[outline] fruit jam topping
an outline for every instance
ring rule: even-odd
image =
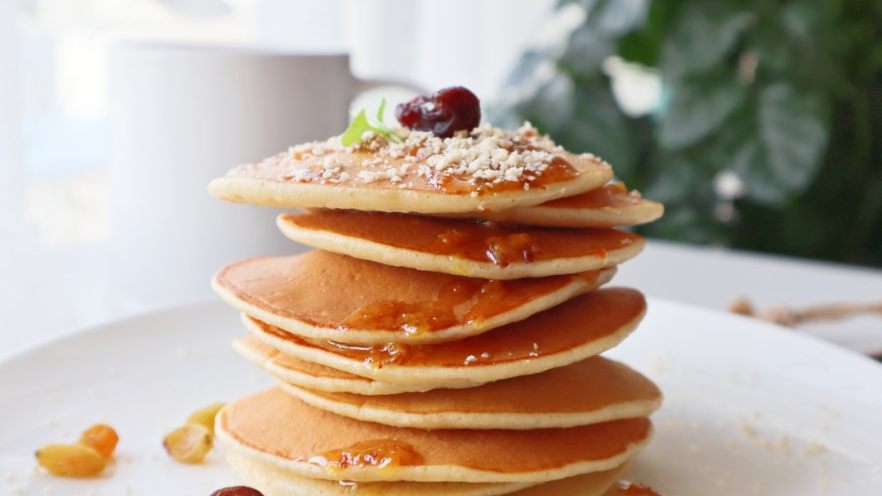
[[[419,465],[423,463],[424,459],[413,447],[406,443],[391,439],[382,439],[359,442],[348,448],[327,451],[310,457],[308,461],[313,464],[334,469],[345,469],[349,467],[373,467],[380,468],[413,465]]]
[[[480,101],[470,90],[460,86],[455,86],[439,90],[428,96],[420,96],[398,105],[395,111],[396,118],[404,127],[419,131],[428,131],[441,138],[448,138],[453,136],[456,131],[469,131],[479,125],[481,118]]]

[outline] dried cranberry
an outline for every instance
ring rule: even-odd
[[[232,487],[228,487],[217,490],[212,493],[211,496],[263,496],[263,494],[259,491],[250,487],[244,486],[236,486]]]
[[[395,115],[399,122],[407,128],[420,131],[430,131],[435,135],[442,138],[451,137],[456,131],[463,130],[468,131],[479,125],[481,117],[480,103],[477,97],[469,89],[459,86],[440,89],[429,96],[420,96],[396,106]]]

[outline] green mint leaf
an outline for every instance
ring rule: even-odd
[[[342,136],[342,144],[346,147],[351,146],[361,141],[364,133],[367,131],[371,131],[376,134],[384,137],[394,142],[399,142],[402,140],[398,136],[383,123],[383,116],[385,109],[386,101],[383,97],[377,114],[377,118],[379,125],[375,126],[368,121],[364,108],[356,115]]]
[[[383,119],[384,117],[384,113],[386,104],[386,100],[384,97],[381,101],[377,114],[377,120],[380,125],[384,128],[386,128],[386,126]]]
[[[353,145],[361,141],[364,132],[372,129],[367,119],[365,110],[363,108],[354,118],[342,136],[342,142],[343,146],[348,147]]]

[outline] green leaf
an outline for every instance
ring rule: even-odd
[[[650,3],[648,0],[598,0],[593,2],[587,12],[586,25],[608,36],[617,36],[632,31],[640,26],[645,22]]]
[[[777,83],[764,88],[759,97],[759,141],[765,151],[766,171],[770,180],[787,193],[802,191],[814,177],[820,165],[827,142],[827,115],[824,102],[818,95],[806,92],[800,93],[789,83]]]
[[[682,9],[671,31],[663,42],[660,68],[665,79],[677,79],[690,74],[707,70],[721,63],[726,55],[732,51],[741,35],[753,22],[754,14],[716,2],[703,2],[687,6]]]
[[[370,123],[366,116],[366,111],[363,109],[356,115],[344,133],[341,139],[343,145],[347,147],[360,142],[365,132],[370,131],[378,135],[383,136],[392,141],[399,142],[400,138],[383,123],[383,116],[387,99],[383,98],[378,110],[377,117],[379,125],[375,126]]]
[[[743,182],[747,199],[766,205],[784,205],[795,195],[806,190],[818,171],[824,157],[828,136],[826,103],[819,95],[805,91],[797,91],[791,84],[781,82],[763,88],[755,102],[743,110],[723,128],[713,147],[709,149],[706,160],[720,168],[728,168],[735,172]]]
[[[354,118],[342,136],[342,142],[343,146],[348,147],[360,142],[365,132],[371,130],[371,127],[367,119],[365,110],[363,108]]]
[[[618,54],[627,61],[635,62],[650,67],[658,67],[658,62],[662,41],[670,30],[671,25],[677,17],[683,0],[666,0],[651,2],[645,21],[640,28],[619,38],[618,43]]]
[[[615,45],[610,37],[587,25],[583,25],[572,33],[566,48],[558,63],[567,70],[584,77],[589,77],[599,73],[602,63],[610,56],[615,54]]]
[[[677,149],[694,144],[717,130],[724,122],[745,100],[746,88],[735,80],[733,75],[719,75],[704,81],[696,80],[673,82],[669,88],[670,98],[661,116],[659,128],[659,141],[662,146],[671,149]]]
[[[377,122],[381,124],[384,128],[385,127],[384,120],[384,115],[386,104],[386,99],[382,98],[377,114]]]

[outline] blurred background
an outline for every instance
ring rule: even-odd
[[[614,164],[620,180],[667,205],[665,219],[642,230],[655,238],[865,266],[879,288],[877,267],[882,266],[882,3],[876,0],[705,1],[681,0],[3,0],[0,9],[0,314],[40,332],[95,322],[136,309],[208,297],[207,272],[197,262],[215,264],[208,249],[173,232],[162,235],[162,220],[150,219],[153,206],[167,203],[170,212],[190,211],[221,227],[224,215],[211,215],[203,185],[186,193],[155,185],[175,183],[175,173],[188,167],[164,156],[213,157],[191,166],[200,173],[187,178],[200,185],[240,161],[257,158],[346,124],[320,124],[322,108],[261,120],[247,110],[307,97],[305,87],[276,88],[257,79],[240,81],[242,100],[208,93],[203,106],[191,108],[185,69],[164,71],[164,53],[177,54],[182,47],[211,46],[212,53],[295,54],[349,54],[349,66],[356,78],[398,82],[398,89],[376,90],[356,107],[382,94],[404,99],[418,87],[430,89],[461,83],[479,94],[490,122],[513,127],[527,119],[570,150],[594,152]],[[137,269],[156,278],[157,291],[139,293],[113,282]],[[177,250],[185,253],[166,274],[151,268],[151,255],[174,257]],[[148,59],[134,57],[133,40],[161,53]],[[151,203],[139,202],[138,183],[151,185]],[[233,120],[273,123],[215,129]],[[296,122],[316,122],[311,131],[286,126]],[[155,166],[155,178],[131,172]],[[191,265],[198,278],[177,277]],[[177,117],[159,101],[186,111]],[[211,154],[212,141],[230,146]],[[156,151],[175,138],[167,156]],[[218,248],[218,257],[229,260],[232,253]],[[367,86],[353,79],[353,94]],[[183,203],[190,194],[196,203],[191,210]]]

